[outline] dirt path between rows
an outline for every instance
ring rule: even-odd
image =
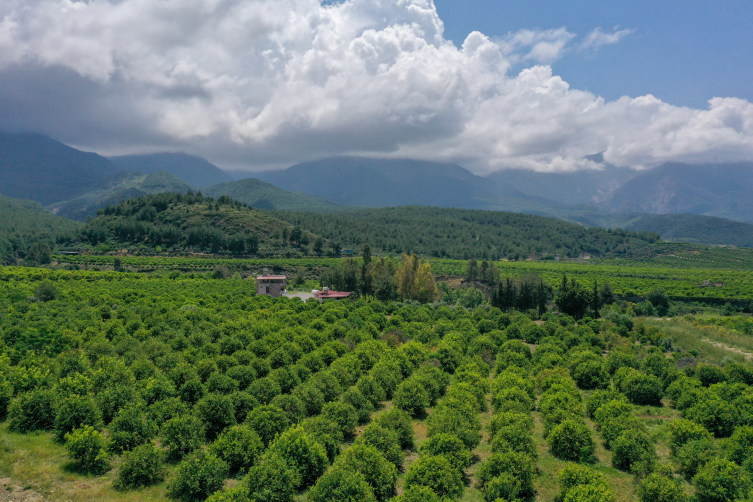
[[[722,343],[710,340],[711,339],[702,338],[701,341],[708,343],[716,347],[742,355],[748,361],[753,360],[753,353],[746,352],[738,348],[732,347]]]

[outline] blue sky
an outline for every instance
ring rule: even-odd
[[[620,1],[572,0],[567,2],[550,0],[434,0],[440,16],[445,24],[445,36],[459,46],[470,32],[479,31],[494,38],[523,29],[552,29],[564,27],[581,38],[598,26],[606,30],[615,27],[637,30],[616,44],[602,47],[597,51],[572,51],[552,64],[555,73],[562,76],[572,87],[591,91],[611,100],[624,95],[635,96],[651,94],[673,105],[706,108],[708,99],[718,96],[744,98],[753,102],[753,0]]]

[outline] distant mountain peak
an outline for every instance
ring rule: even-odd
[[[168,172],[191,186],[202,188],[224,182],[232,181],[232,177],[228,174],[202,157],[180,152],[161,152],[152,154],[119,156],[109,158],[118,168],[124,171],[152,174],[161,171]]]
[[[604,159],[604,155],[605,151],[601,151],[601,152],[595,154],[587,155],[584,158],[593,162],[601,164],[605,163]]]

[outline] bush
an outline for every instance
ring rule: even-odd
[[[471,397],[467,400],[461,402],[457,400],[448,401],[447,399],[443,400],[428,419],[427,428],[427,435],[431,437],[437,434],[447,433],[456,435],[465,444],[467,448],[472,450],[479,444],[481,437],[480,430],[481,426],[475,398]]]
[[[585,484],[576,486],[568,491],[563,500],[563,502],[615,502],[615,496],[611,489],[609,489],[605,484]]]
[[[747,472],[741,467],[727,459],[715,458],[699,470],[692,481],[696,489],[697,497],[700,502],[732,502],[745,497],[751,484],[751,479]]]
[[[23,433],[39,430],[49,430],[53,428],[56,414],[55,405],[55,399],[52,391],[45,389],[40,389],[22,394],[12,400],[8,408],[9,426],[10,430]]]
[[[487,502],[494,502],[498,500],[517,500],[520,489],[520,482],[508,473],[503,473],[491,479],[486,485],[484,492],[484,500]]]
[[[208,440],[213,440],[226,428],[236,424],[235,415],[235,410],[231,398],[226,395],[212,393],[207,395],[197,402],[194,408],[194,413],[204,424],[205,433]]]
[[[414,444],[414,434],[413,425],[409,414],[399,409],[394,408],[382,414],[375,419],[375,423],[392,430],[397,433],[400,444],[402,449],[412,449]]]
[[[395,391],[393,399],[393,404],[399,409],[405,411],[415,418],[423,418],[426,414],[426,408],[430,403],[429,395],[424,386],[415,379],[409,378],[400,384]]]
[[[455,469],[462,471],[471,465],[473,458],[473,454],[458,437],[452,434],[436,434],[423,444],[420,451],[420,455],[441,455],[447,458]]]
[[[301,423],[303,428],[313,436],[315,440],[319,442],[325,449],[331,463],[340,452],[340,444],[344,441],[344,437],[340,428],[337,424],[320,416],[307,419]]]
[[[156,448],[152,442],[136,447],[133,451],[125,453],[123,457],[123,461],[118,472],[118,477],[113,486],[118,490],[122,491],[152,485],[162,481],[164,478],[163,465],[163,455],[162,451]]]
[[[364,424],[369,422],[372,411],[374,411],[374,407],[370,401],[359,391],[357,387],[353,386],[348,389],[341,397],[342,401],[353,406],[357,413],[357,420],[359,424]]]
[[[566,420],[553,428],[547,437],[552,454],[561,459],[578,462],[592,462],[594,459],[595,444],[591,436],[591,432],[587,425],[581,420]]]
[[[696,368],[695,374],[696,376],[704,387],[708,387],[715,384],[727,381],[727,376],[722,368],[719,366],[701,363]]]
[[[749,426],[737,427],[725,445],[726,457],[739,465],[743,465],[745,461],[753,456],[753,427]]]
[[[247,416],[246,422],[259,436],[266,447],[275,437],[279,433],[287,429],[289,424],[287,416],[283,410],[271,405],[263,405],[251,411]]]
[[[236,486],[236,487],[216,492],[207,498],[205,502],[248,502],[247,488],[244,486]]]
[[[431,488],[424,486],[416,485],[405,489],[402,495],[392,500],[395,502],[441,502],[440,498]]]
[[[247,472],[260,457],[265,448],[262,441],[256,432],[247,425],[234,426],[222,432],[215,442],[210,445],[209,451],[225,462],[228,466],[230,475]]]
[[[579,388],[586,389],[598,389],[606,387],[609,381],[609,375],[605,368],[604,362],[599,358],[585,360],[573,368],[572,376]]]
[[[732,434],[740,419],[738,410],[731,404],[715,397],[710,397],[700,401],[685,411],[683,415],[687,419],[699,423],[718,438],[728,437]]]
[[[575,464],[568,464],[559,472],[559,479],[561,494],[555,499],[562,501],[569,491],[576,486],[585,485],[607,485],[606,477],[600,472],[586,466]]]
[[[627,398],[623,394],[611,389],[606,390],[600,390],[596,391],[587,399],[585,404],[587,417],[594,419],[595,417],[595,413],[600,407],[608,402],[615,400],[620,401],[627,402]]]
[[[640,483],[637,490],[640,502],[687,502],[688,496],[680,485],[675,480],[658,473],[651,473]]]
[[[286,462],[297,474],[297,478],[299,482],[298,489],[310,486],[323,474],[328,465],[328,458],[325,448],[300,426],[286,430],[281,434],[269,445],[269,453],[278,456]]]
[[[45,302],[56,300],[59,296],[59,291],[57,287],[52,283],[48,281],[44,281],[39,284],[35,290],[35,294],[36,298],[40,301]]]
[[[367,399],[371,402],[374,407],[378,406],[380,402],[384,401],[386,398],[386,394],[383,388],[379,384],[373,376],[365,375],[360,378],[356,384],[356,386]]]
[[[171,419],[164,423],[160,431],[160,440],[169,460],[180,460],[186,455],[194,451],[202,445],[205,437],[204,424],[200,419],[192,415],[183,415]]]
[[[678,449],[690,441],[706,439],[711,439],[711,434],[700,424],[683,419],[678,419],[673,421],[668,425],[669,433],[669,445],[673,455],[677,453]]]
[[[398,469],[402,468],[404,458],[404,454],[400,447],[399,439],[397,433],[378,424],[375,423],[368,426],[355,442],[362,443],[375,447],[389,461],[395,465]]]
[[[157,431],[154,422],[148,419],[142,408],[136,407],[130,407],[120,411],[115,417],[108,427],[110,434],[110,448],[112,452],[119,453],[132,450],[137,446],[141,445],[152,439],[156,435]]]
[[[505,453],[493,453],[486,461],[482,463],[477,475],[478,480],[477,484],[480,489],[484,490],[489,482],[494,478],[504,473],[508,473],[520,482],[520,498],[531,497],[534,493],[533,481],[536,470],[535,464],[531,458],[525,454],[505,452]]]
[[[87,425],[97,428],[102,426],[101,414],[99,409],[93,399],[88,397],[73,396],[64,399],[58,408],[55,420],[55,430],[57,439],[62,442],[65,438],[65,434],[76,428]]]
[[[464,490],[464,485],[460,471],[453,467],[450,461],[445,456],[420,456],[416,462],[411,465],[406,474],[405,479],[405,485],[406,489],[418,486],[423,486],[429,488],[439,497],[447,497],[451,499],[456,499],[460,497]]]
[[[512,425],[497,428],[495,434],[492,438],[491,443],[492,452],[501,452],[509,450],[527,454],[534,458],[538,457],[538,453],[532,432],[528,429],[519,425]]]
[[[631,370],[627,374],[620,383],[620,389],[633,404],[644,405],[660,406],[663,395],[663,387],[659,378],[636,370]]]
[[[688,480],[692,479],[701,467],[705,465],[712,459],[718,455],[717,447],[711,439],[692,440],[677,449],[676,457],[679,465],[678,471]]]
[[[252,468],[246,478],[248,483],[249,491],[249,498],[251,502],[291,502],[297,492],[296,488],[299,484],[299,479],[297,474],[283,459],[276,455],[265,455],[260,462]]]
[[[197,502],[202,501],[215,492],[221,489],[228,474],[228,467],[226,463],[214,455],[203,450],[197,450],[190,454],[178,465],[175,477],[168,486],[168,493],[170,497],[182,500],[186,502]]]
[[[656,457],[655,448],[653,443],[647,433],[641,430],[631,429],[627,429],[618,437],[614,441],[611,446],[613,454],[612,459],[612,464],[615,468],[626,471],[630,471],[637,463],[641,462],[649,464],[653,463]]]
[[[334,501],[351,502],[376,502],[376,498],[371,488],[361,473],[351,471],[341,468],[336,468],[321,476],[314,487],[310,490],[307,500],[311,502],[330,502]]]
[[[65,434],[66,448],[71,458],[77,461],[79,466],[82,471],[94,474],[101,474],[107,471],[110,467],[108,456],[105,448],[106,444],[105,440],[99,432],[92,426],[85,425],[70,432]]]
[[[363,475],[365,480],[371,487],[378,501],[386,500],[395,495],[397,479],[397,468],[383,457],[376,448],[363,444],[357,444],[346,450],[336,459],[334,467],[351,471],[359,472]]]

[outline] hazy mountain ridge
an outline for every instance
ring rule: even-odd
[[[132,155],[109,157],[118,170],[150,174],[163,171],[170,173],[189,185],[199,188],[203,188],[220,183],[233,181],[232,177],[227,173],[203,158],[180,152],[171,153],[165,152],[147,155]]]
[[[102,209],[109,205],[116,204],[122,200],[127,200],[145,195],[168,192],[185,194],[193,188],[166,171],[149,174],[121,172],[113,176],[108,187],[92,191],[74,199],[50,205],[48,209],[54,214],[75,220],[84,221],[90,216],[96,216],[97,210]]]
[[[273,210],[327,212],[335,211],[342,207],[332,202],[318,197],[297,192],[286,191],[273,185],[254,178],[249,178],[233,182],[221,183],[201,190],[204,195],[216,198],[225,195],[255,208]]]

